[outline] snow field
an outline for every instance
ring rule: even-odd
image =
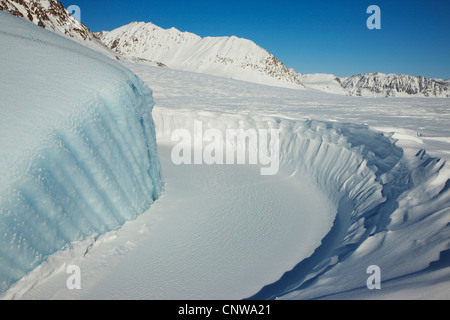
[[[206,298],[235,297],[296,299],[358,296],[407,298],[412,290],[416,296],[447,298],[448,268],[450,197],[449,170],[443,159],[435,156],[448,157],[448,109],[442,99],[409,99],[392,101],[346,97],[305,90],[273,88],[209,76],[126,63],[144,82],[111,60],[13,17],[0,13],[1,39],[9,44],[1,46],[0,59],[12,62],[2,67],[2,94],[0,137],[2,146],[0,203],[2,268],[0,272],[2,291],[21,278],[3,297],[10,298]],[[195,120],[223,132],[228,128],[276,129],[280,131],[280,175],[262,177],[257,167],[228,165],[210,166],[174,166],[168,158],[169,138],[174,129],[191,128]],[[83,271],[85,288],[80,291],[67,291],[65,268],[70,263],[80,264]],[[366,286],[368,265],[379,265],[388,290],[370,294]],[[140,215],[162,192],[161,170],[167,181],[167,189],[146,214]],[[155,89],[156,106],[151,119],[152,94],[145,84]],[[157,156],[155,134],[161,151],[162,167]],[[423,149],[429,148],[434,152],[430,157]]]
[[[105,247],[101,239],[85,257],[73,260],[89,273],[86,289],[76,292],[70,292],[61,287],[67,275],[62,272],[24,294],[24,298],[46,297],[57,291],[56,298],[202,298],[276,298],[289,299],[330,297],[343,298],[347,297],[384,298],[380,292],[371,292],[365,286],[367,277],[366,268],[373,264],[379,265],[383,273],[383,284],[387,284],[386,297],[401,298],[411,290],[421,297],[446,297],[446,291],[433,292],[437,286],[444,287],[446,271],[438,261],[447,247],[448,189],[442,187],[448,174],[439,159],[429,157],[425,153],[407,154],[389,138],[364,126],[316,121],[299,121],[263,116],[235,115],[220,112],[166,109],[160,106],[153,111],[164,176],[168,179],[166,193],[148,212],[116,233],[118,240],[111,240],[109,254],[99,255]],[[257,167],[229,165],[190,165],[174,166],[170,159],[170,133],[177,128],[191,128],[194,120],[200,120],[210,128],[280,128],[281,174],[290,180],[288,189],[275,180],[264,183]],[[290,203],[294,197],[299,197],[298,214],[280,214],[287,206],[278,204],[275,199]],[[313,194],[324,194],[334,210],[310,210],[317,204]],[[100,272],[93,270],[94,261],[104,261]],[[284,247],[282,255],[278,250],[267,253],[277,243]],[[296,229],[291,229],[294,216],[299,219]],[[28,284],[26,278],[11,293]],[[301,227],[314,228],[313,236]],[[289,257],[287,246],[297,253]],[[144,228],[144,237],[136,240],[135,234],[142,234]],[[406,211],[413,219],[404,217]],[[421,287],[413,286],[416,280]],[[415,203],[407,200],[417,198]]]
[[[385,138],[380,134],[371,132],[364,127],[354,125],[350,128],[337,124],[312,121],[293,121],[265,116],[259,117],[246,115],[242,116],[213,112],[168,110],[163,108],[156,108],[153,114],[157,129],[157,138],[160,143],[165,143],[170,136],[170,132],[180,128],[193,128],[194,121],[201,121],[207,127],[225,130],[229,128],[237,129],[260,128],[280,129],[280,168],[289,175],[314,188],[318,187],[338,210],[334,231],[337,235],[333,240],[321,244],[328,255],[353,243],[361,242],[363,238],[368,236],[363,224],[364,217],[372,214],[374,209],[386,200],[382,193],[382,186],[373,168],[369,166],[369,160],[364,157],[363,147],[355,146],[356,142],[351,143],[352,136],[346,137],[341,131],[349,130],[356,135],[366,134],[368,139],[380,141],[371,142],[379,148],[388,148],[381,151],[387,159],[379,160],[379,165],[384,170],[390,169],[402,155],[400,149],[393,146],[390,140]],[[298,284],[290,280],[288,286],[281,288],[279,292],[270,290],[270,295],[262,298],[272,298]],[[295,277],[298,281],[307,274],[307,270],[303,268],[301,272],[302,276]],[[320,260],[326,257],[321,253]],[[392,152],[393,156],[388,155]]]
[[[209,76],[160,68],[146,67],[124,63],[154,89],[156,104],[154,114],[159,141],[169,136],[170,129],[189,126],[195,118],[215,128],[258,127],[285,128],[281,130],[281,154],[283,171],[288,172],[307,173],[300,179],[320,187],[340,208],[333,227],[311,257],[300,262],[296,267],[252,297],[257,298],[276,297],[294,299],[326,297],[329,293],[338,299],[357,287],[362,298],[383,297],[383,290],[377,293],[366,288],[367,267],[374,264],[381,267],[383,283],[393,284],[384,291],[387,297],[407,298],[412,289],[415,296],[449,298],[449,290],[432,290],[448,283],[446,264],[448,246],[450,194],[448,186],[450,171],[445,162],[448,158],[448,110],[445,99],[370,99],[269,87]],[[297,130],[308,134],[309,138],[289,129],[296,126],[309,129]],[[364,173],[358,177],[353,174],[355,168]],[[301,139],[310,148],[299,147]],[[314,145],[318,146],[318,153],[312,152]],[[194,95],[184,95],[188,88]],[[350,192],[353,181],[356,188]],[[162,127],[168,129],[161,134]]]

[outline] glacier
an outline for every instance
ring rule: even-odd
[[[445,99],[403,99],[359,98],[263,86],[211,76],[124,63],[154,89],[154,97],[158,102],[153,113],[157,129],[158,144],[169,143],[171,130],[178,128],[192,128],[194,120],[200,120],[205,126],[222,130],[229,128],[280,128],[281,171],[321,189],[338,209],[333,226],[312,255],[286,271],[284,275],[247,298],[284,299],[357,298],[448,298],[448,260],[450,229],[449,221],[450,207],[450,171],[448,165],[448,114]],[[374,263],[381,268],[383,290],[371,291],[366,288],[366,268]]]
[[[5,297],[57,297],[130,297],[129,292],[140,298],[172,292],[184,292],[183,298],[233,298],[249,290],[250,275],[234,283],[229,280],[257,267],[258,276],[268,275],[263,285],[239,298],[262,299],[293,299],[410,297],[411,291],[418,296],[448,298],[450,189],[448,160],[448,108],[442,99],[400,99],[392,101],[325,94],[309,90],[288,90],[181,71],[124,63],[125,67],[112,60],[0,11],[1,70],[0,135],[0,293],[25,279],[25,286]],[[194,120],[223,131],[229,128],[280,129],[281,172],[291,181],[297,180],[319,190],[335,208],[334,217],[306,217],[307,230],[314,219],[324,233],[314,232],[314,237],[297,243],[286,236],[289,219],[279,222],[273,200],[257,198],[255,203],[237,203],[229,196],[240,192],[221,194],[223,187],[241,183],[247,176],[236,178],[240,171],[209,172],[213,177],[204,177],[200,168],[184,176],[174,197],[168,192],[160,198],[165,187],[156,145],[170,145],[170,134],[177,128],[192,128]],[[108,281],[86,281],[88,288],[76,293],[64,289],[66,275],[56,261],[64,265],[81,258],[85,276]],[[382,291],[370,293],[366,286],[366,268],[374,263],[382,269]],[[283,250],[269,250],[266,244],[271,239],[304,252],[289,266]],[[204,213],[208,218],[219,215],[219,221],[198,219],[196,203],[212,194],[219,195]],[[213,187],[198,195],[188,179],[191,173],[201,180],[212,179]],[[258,254],[234,261],[220,249],[222,244],[241,252],[250,249]],[[167,292],[160,292],[144,273],[165,275]],[[229,204],[250,208],[244,215],[223,215]],[[259,196],[261,182],[253,177],[249,194]],[[51,275],[49,283],[56,279],[56,285],[46,287],[46,272],[38,269],[46,263]],[[73,261],[63,253],[72,248],[79,249]],[[109,262],[115,254],[123,258],[118,265]],[[202,269],[189,269],[188,262],[201,264]],[[279,278],[271,268],[285,268]],[[192,235],[200,242],[182,241]],[[217,285],[226,282],[230,292]],[[186,235],[190,223],[195,233]],[[160,250],[160,260],[150,249]],[[195,280],[209,281],[207,288]],[[134,241],[139,236],[145,238],[142,242]],[[224,218],[233,220],[223,225]]]
[[[147,210],[160,195],[164,187],[155,139],[155,126],[151,115],[153,104],[152,91],[133,73],[108,57],[4,12],[0,12],[0,195],[0,292],[7,290],[11,285],[44,261],[49,255],[89,236],[95,236],[117,228]]]
[[[201,121],[205,129],[259,128],[280,130],[280,176],[272,199],[267,193],[274,188],[251,174],[238,166],[224,166],[220,169],[206,166],[173,166],[163,152],[159,153],[166,183],[164,194],[148,211],[119,229],[55,255],[7,292],[6,298],[121,299],[125,298],[192,299],[340,299],[431,298],[448,299],[450,198],[448,156],[448,114],[444,99],[371,99],[271,87],[194,73],[123,62],[130,69],[152,88],[155,104],[152,114],[159,148],[170,145],[172,131],[179,128],[194,130],[194,121]],[[83,291],[64,290],[67,274],[63,271],[68,264],[77,264],[84,270]],[[381,268],[381,290],[370,290],[366,287],[367,269],[372,264]],[[332,209],[313,212],[303,199],[312,195],[324,194]],[[296,209],[282,214],[279,192]]]

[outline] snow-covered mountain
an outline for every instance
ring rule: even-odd
[[[315,74],[298,74],[298,78],[302,83],[305,87],[330,93],[334,93],[339,94],[348,95],[348,93],[341,84],[341,79],[332,74],[328,74],[319,73]]]
[[[450,79],[433,79],[433,80],[442,85],[448,87],[450,87]]]
[[[450,97],[450,89],[447,83],[438,81],[421,76],[417,76],[377,73],[376,71],[375,73],[371,73],[355,75],[344,78],[340,78],[343,87],[350,95],[363,96],[380,96],[391,97],[412,96],[435,97]]]
[[[0,11],[0,257],[0,299],[174,299],[350,299],[450,299],[449,254],[450,222],[450,131],[447,99],[374,99],[373,103],[361,98],[328,94],[315,90],[289,90],[196,73],[116,61],[27,21]],[[194,140],[201,135],[200,149],[218,154],[205,143],[225,137],[228,130],[264,130],[278,131],[277,153],[279,173],[268,179],[260,174],[259,165],[176,164],[172,156],[175,146],[172,133],[182,131]],[[311,86],[330,91],[339,80],[329,75],[303,75]],[[72,276],[82,278],[82,290],[70,290]],[[244,144],[237,143],[234,155],[251,150]],[[69,266],[79,268],[71,277]],[[372,290],[374,284],[382,285],[383,290]],[[259,142],[259,147],[268,151],[268,146]]]
[[[375,72],[370,73],[354,75],[347,77],[337,77],[332,74],[324,74],[320,73],[314,74],[297,74],[297,77],[306,88],[318,90],[330,93],[341,94],[353,96],[376,97],[434,97],[445,98],[450,97],[450,81],[441,79],[432,79],[421,76],[416,76],[392,74],[387,74]]]
[[[174,28],[166,29],[161,28],[151,23],[134,22],[111,31],[103,31],[97,34],[103,43],[121,55],[160,62],[171,68],[220,76],[258,83],[293,88],[303,88],[301,83],[293,72],[266,50],[249,40],[234,36],[228,37],[201,37],[195,34],[187,32],[182,32]]]
[[[82,23],[74,18],[64,7],[59,1],[53,0],[0,0],[0,10],[6,11],[14,15],[28,20],[41,27],[65,36],[85,46],[111,57],[117,56],[110,50],[95,36],[93,32]]]

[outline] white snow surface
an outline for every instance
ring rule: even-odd
[[[189,118],[210,118],[210,127],[276,127],[282,130],[281,143],[282,167],[285,172],[297,175],[301,181],[308,181],[325,192],[338,209],[333,227],[312,256],[304,260],[277,281],[268,285],[251,298],[312,299],[327,298],[329,294],[334,298],[391,298],[406,299],[415,297],[448,299],[450,295],[448,258],[450,209],[449,170],[445,162],[449,157],[448,106],[445,99],[378,99],[326,94],[315,91],[301,91],[246,84],[218,78],[168,70],[145,69],[129,64],[130,68],[154,88],[157,105],[154,114],[159,142],[161,126],[178,126]],[[374,264],[382,269],[382,282],[390,284],[387,290],[379,292],[366,289],[367,267]],[[188,100],[181,94],[186,83],[196,87],[194,100],[190,108],[179,102]],[[191,109],[198,110],[196,115],[192,114]],[[179,79],[168,85],[170,79]],[[353,294],[358,289],[360,294]]]
[[[6,299],[74,298],[137,298],[194,299],[198,298],[311,299],[375,298],[379,299],[450,298],[449,236],[450,232],[450,171],[445,162],[450,156],[449,112],[447,99],[420,98],[394,99],[351,97],[310,90],[296,90],[259,85],[220,77],[124,62],[125,66],[135,73],[153,90],[155,131],[161,159],[161,171],[166,180],[166,188],[162,196],[142,215],[113,231],[94,234],[51,255],[36,268],[14,284],[2,297]],[[183,128],[192,130],[193,120],[201,120],[205,128],[276,128],[280,130],[280,152],[281,170],[276,176],[260,177],[258,168],[248,165],[196,165],[174,166],[168,156],[171,146],[170,136],[174,129]],[[82,290],[68,290],[66,267],[72,264],[80,265],[82,272]],[[381,290],[368,290],[366,268],[377,264],[381,270]]]
[[[448,115],[444,99],[371,99],[263,86],[211,76],[162,68],[124,63],[153,89],[156,105],[153,111],[166,189],[162,197],[145,213],[119,230],[89,239],[55,255],[11,288],[3,297],[30,299],[48,298],[75,299],[117,298],[194,299],[198,298],[327,299],[363,298],[370,299],[449,298],[449,269],[448,265],[450,198],[448,185],[449,171],[441,157],[448,159]],[[257,175],[256,168],[249,166],[174,166],[168,158],[171,132],[176,128],[192,129],[193,120],[201,120],[206,128],[279,128],[281,132],[281,169],[279,174],[270,178]],[[82,290],[67,290],[65,268],[71,264],[80,265],[83,277]],[[382,290],[370,290],[366,288],[367,267],[374,264],[380,266],[382,273]],[[316,201],[307,201],[321,196],[325,207],[315,212]],[[430,156],[423,151],[425,147],[430,150]],[[300,206],[290,195],[298,198]],[[314,236],[307,233],[310,227]]]
[[[41,263],[51,254],[68,246],[71,242],[119,228],[126,221],[134,219],[149,207],[159,195],[163,185],[160,174],[160,166],[157,154],[154,125],[151,115],[153,100],[151,90],[130,71],[103,55],[2,11],[0,15],[0,59],[1,63],[0,84],[0,273],[0,292],[4,292],[9,286]]]
[[[446,98],[450,97],[448,81],[436,79],[431,79],[420,76],[415,76],[391,74],[385,74],[376,72],[374,73],[360,74],[347,77],[337,77],[332,74],[325,74],[321,73],[311,74],[297,74],[297,78],[306,88],[318,90],[330,93],[354,96],[373,97],[401,97],[405,98],[410,97],[425,97]]]

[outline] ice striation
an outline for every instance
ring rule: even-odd
[[[115,229],[147,210],[159,196],[163,187],[156,145],[154,124],[151,114],[153,104],[152,91],[134,74],[111,59],[76,43],[4,12],[0,12],[0,61],[9,61],[1,64],[0,81],[0,211],[0,292],[4,292],[12,284],[45,260],[50,254],[68,247],[71,243]]]

